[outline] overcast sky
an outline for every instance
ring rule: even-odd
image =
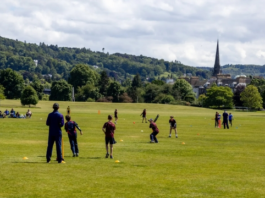
[[[0,36],[35,43],[45,42],[47,44],[56,44],[67,47],[85,47],[95,51],[100,51],[105,47],[105,52],[114,53],[118,52],[136,55],[143,55],[171,61],[178,60],[185,64],[193,66],[206,66],[213,67],[217,39],[220,40],[221,65],[228,64],[252,64],[265,65],[265,4],[264,0],[180,0],[71,0],[1,0],[0,7]]]

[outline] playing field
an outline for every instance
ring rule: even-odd
[[[261,112],[232,112],[235,118],[233,127],[228,130],[214,128],[214,110],[190,107],[153,104],[117,104],[95,103],[80,103],[60,102],[60,112],[65,115],[67,106],[70,105],[72,119],[77,122],[84,132],[83,136],[78,135],[80,157],[73,159],[69,144],[67,135],[63,130],[63,136],[65,151],[65,164],[59,164],[55,161],[56,151],[54,146],[52,163],[47,164],[45,159],[48,136],[48,128],[45,124],[48,113],[52,111],[52,102],[40,102],[36,108],[32,108],[33,115],[32,119],[0,119],[0,197],[46,197],[116,197],[228,197],[264,197],[265,191],[265,145],[264,122],[265,114]],[[114,159],[105,159],[104,135],[101,130],[108,114],[112,114],[117,107],[119,114],[119,119],[115,136],[118,143],[114,146]],[[149,135],[151,131],[146,123],[142,123],[140,115],[145,107],[147,111],[147,118],[155,118],[156,114],[161,114],[157,122],[160,132],[158,136],[159,144],[150,144]],[[178,123],[179,138],[168,138],[169,125],[168,121],[170,115],[174,115]],[[21,108],[19,101],[2,100],[0,110],[13,108],[24,114],[28,108]],[[117,159],[121,163],[114,163]],[[29,158],[24,161],[23,157]]]

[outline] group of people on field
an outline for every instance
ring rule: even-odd
[[[0,118],[7,118],[5,117],[12,118],[31,118],[32,114],[32,113],[28,108],[28,110],[25,115],[18,113],[20,112],[15,112],[15,111],[13,108],[9,111],[6,109],[3,113],[0,109]]]
[[[76,122],[71,120],[70,111],[69,105],[67,109],[67,114],[65,118],[67,122],[65,124],[63,115],[59,111],[59,103],[54,103],[53,107],[54,111],[48,115],[47,122],[46,120],[46,125],[49,126],[49,130],[48,145],[47,149],[46,156],[47,163],[50,163],[52,154],[52,150],[54,142],[56,143],[57,159],[58,163],[65,163],[62,154],[62,134],[61,127],[63,127],[68,134],[69,141],[71,149],[73,153],[73,157],[79,157],[79,152],[77,140],[77,134],[76,129],[78,129],[81,135],[83,134],[82,130],[81,130]],[[113,124],[113,119],[112,115],[108,115],[108,121],[103,124],[102,130],[105,135],[106,156],[104,157],[113,159],[113,146],[116,142],[114,136],[116,128],[115,124],[117,124],[118,118],[118,111],[119,110],[115,109],[114,114],[115,120]],[[152,129],[152,133],[150,135],[150,143],[158,143],[157,137],[159,130],[154,120],[152,118],[148,120],[150,124],[148,127]],[[174,128],[176,138],[178,138],[177,133],[177,123],[173,116],[170,116],[169,125],[170,123],[170,130],[169,137],[171,137],[171,132]],[[141,115],[147,124],[146,117],[146,108]]]
[[[223,117],[223,121],[222,123],[224,127],[225,130],[226,128],[229,129],[229,123],[232,128],[233,115],[230,112],[229,114],[225,111],[224,110]],[[216,111],[215,117],[215,127],[217,128],[221,128],[221,116],[222,118],[221,114],[220,114],[217,112]]]

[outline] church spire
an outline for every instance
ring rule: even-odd
[[[221,73],[220,59],[219,56],[219,40],[217,40],[217,45],[216,54],[214,67],[213,72],[213,76],[218,76],[216,75]]]

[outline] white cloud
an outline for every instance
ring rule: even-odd
[[[0,35],[6,37],[34,43],[44,42],[50,44],[58,44],[59,46],[84,47],[97,51],[104,47],[106,51],[112,53],[116,52],[162,58],[166,60],[178,60],[185,64],[196,66],[213,66],[217,39],[220,41],[221,64],[265,64],[265,29],[264,25],[265,17],[263,13],[265,6],[262,0],[249,1],[245,0],[223,0],[219,2],[211,0],[143,0],[139,1],[131,0],[72,0],[44,0],[26,0],[22,1],[16,0],[1,0],[0,9]]]

